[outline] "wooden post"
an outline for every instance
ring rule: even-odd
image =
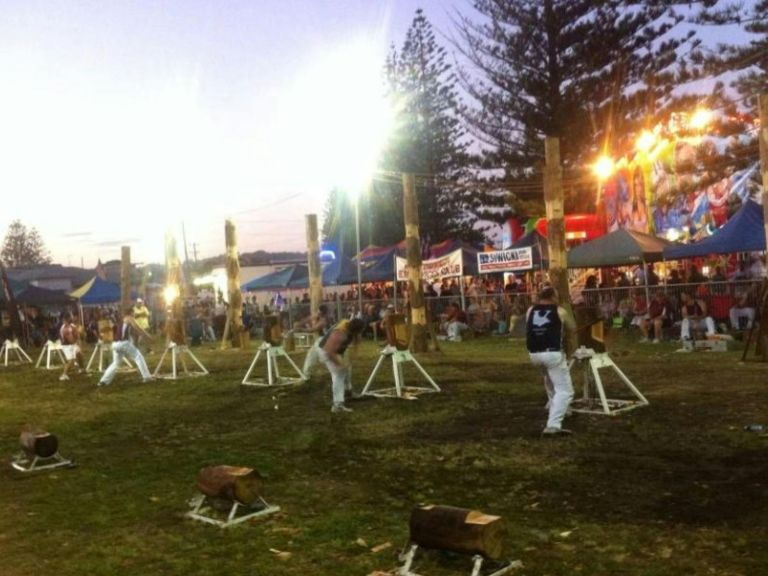
[[[768,250],[768,92],[758,96],[758,103],[760,123],[759,136],[759,148],[763,190],[762,195],[765,234],[766,238],[766,246]],[[768,278],[768,267],[766,267],[766,275]]]
[[[412,352],[427,352],[426,310],[422,283],[421,252],[420,248],[418,208],[415,186],[415,175],[404,173],[402,178],[403,182],[405,235],[406,239],[406,253],[408,270],[411,329],[411,336],[410,347]]]
[[[227,313],[232,345],[235,348],[247,348],[249,344],[249,335],[243,324],[242,317],[242,296],[240,288],[240,268],[237,248],[235,224],[231,219],[227,219],[225,223],[226,265],[228,284],[228,295],[229,305]]]
[[[218,497],[248,505],[253,503],[261,496],[263,489],[263,478],[259,472],[251,468],[219,465],[204,468],[198,473],[197,486],[202,493],[211,497]]]
[[[131,269],[130,246],[121,246],[121,316],[122,318],[122,313],[131,302],[131,297],[130,293],[131,285]]]
[[[167,232],[165,239],[166,273],[166,289],[173,289],[175,296],[171,302],[166,301],[166,316],[165,331],[168,340],[181,345],[186,344],[186,337],[181,296],[182,283],[183,279],[182,275],[181,266],[178,256],[175,238],[172,233]]]
[[[309,284],[310,298],[310,312],[313,317],[317,314],[320,305],[322,301],[322,275],[318,234],[317,216],[314,213],[305,215],[308,261]]]
[[[467,554],[479,554],[487,558],[498,560],[503,556],[505,528],[502,517],[485,514],[479,511],[445,506],[429,505],[412,509],[410,520],[410,541],[425,548],[452,551]]]

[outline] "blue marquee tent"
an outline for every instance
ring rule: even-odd
[[[669,260],[705,256],[712,254],[724,254],[742,252],[762,251],[766,250],[763,210],[762,206],[749,199],[722,227],[718,229],[710,236],[696,243],[672,246],[664,250],[664,257]]]
[[[515,249],[524,248],[528,247],[532,248],[532,259],[533,269],[540,269],[548,266],[548,242],[547,237],[543,235],[534,228],[527,234],[517,240],[510,248]]]
[[[119,285],[102,279],[96,276],[79,288],[69,293],[70,296],[79,300],[81,305],[87,306],[119,303],[121,299],[121,289]]]
[[[309,277],[307,264],[297,263],[254,279],[241,286],[241,290],[246,291],[290,289],[305,289],[309,287]],[[323,286],[331,286],[349,284],[357,282],[356,268],[353,262],[348,259],[338,258],[323,266],[322,275]]]

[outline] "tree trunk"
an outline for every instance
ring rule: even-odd
[[[319,307],[322,303],[323,290],[322,281],[322,271],[320,259],[320,247],[318,237],[317,215],[313,214],[305,214],[308,267],[309,279],[310,307],[310,316],[315,317],[318,313]]]
[[[37,456],[45,458],[50,457],[57,453],[58,449],[58,441],[56,436],[47,432],[41,431],[34,431],[24,430],[20,436],[20,444],[24,451],[31,457]]]
[[[250,505],[256,501],[262,493],[263,479],[259,472],[251,468],[219,465],[204,468],[198,473],[197,484],[200,491],[207,496],[217,498],[222,498],[240,503],[244,505]]]
[[[446,506],[431,505],[412,509],[410,521],[410,541],[425,548],[451,551],[469,554],[479,554],[487,558],[497,560],[503,555],[504,524],[501,517],[484,514],[478,511]]]
[[[240,269],[236,238],[236,230],[233,220],[226,220],[225,227],[226,261],[226,267],[228,282],[228,299],[229,303],[228,312],[232,346],[236,348],[246,349],[249,345],[249,334],[243,325],[242,316],[242,295],[240,289]]]
[[[422,264],[420,244],[418,206],[415,187],[415,178],[413,174],[403,174],[404,214],[406,242],[406,253],[408,268],[409,291],[411,315],[411,336],[410,347],[413,352],[427,352],[426,312],[422,282]]]

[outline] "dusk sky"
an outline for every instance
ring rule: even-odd
[[[134,262],[162,261],[165,230],[177,231],[182,254],[180,223],[184,221],[190,253],[195,242],[200,259],[224,252],[224,218],[233,217],[238,227],[239,251],[305,250],[303,214],[321,213],[329,186],[357,182],[363,161],[343,162],[357,151],[355,132],[345,135],[368,110],[351,111],[339,93],[353,97],[373,91],[389,44],[400,46],[416,9],[421,6],[436,29],[449,30],[448,11],[454,6],[466,7],[465,1],[415,0],[219,0],[57,1],[4,0],[0,14],[0,127],[0,188],[6,201],[0,219],[2,235],[13,218],[39,230],[56,263],[87,266],[119,257],[121,245],[130,245]]]

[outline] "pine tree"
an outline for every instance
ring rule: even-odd
[[[14,220],[10,225],[5,237],[0,253],[0,257],[8,267],[28,266],[51,263],[50,256],[38,231],[34,228],[28,229],[20,220]]]
[[[466,16],[458,17],[459,48],[470,65],[461,71],[462,84],[474,103],[463,110],[472,134],[484,148],[482,167],[496,171],[497,179],[516,183],[498,188],[496,202],[508,202],[509,191],[518,199],[541,199],[545,136],[560,137],[562,162],[566,171],[566,206],[568,210],[588,208],[579,204],[579,195],[594,199],[594,185],[584,171],[602,150],[629,152],[641,129],[666,117],[675,108],[675,67],[680,52],[697,47],[694,31],[676,33],[675,29],[685,18],[671,9],[679,2],[659,0],[474,0],[474,7],[480,18]]]
[[[469,161],[466,136],[458,111],[457,80],[447,59],[446,49],[439,45],[432,27],[422,10],[417,10],[400,51],[392,50],[385,67],[390,96],[396,101],[398,110],[397,126],[389,147],[384,156],[383,169],[397,173],[407,172],[416,174],[421,236],[433,243],[450,238],[481,239],[482,233],[474,228],[470,210],[476,206],[477,200],[461,182],[467,178]],[[390,209],[388,198],[398,198],[394,211],[379,220],[379,225],[375,229],[377,233],[388,234],[396,233],[397,241],[403,237],[402,193],[400,181],[396,180],[389,184],[383,182],[377,187],[372,209]]]

